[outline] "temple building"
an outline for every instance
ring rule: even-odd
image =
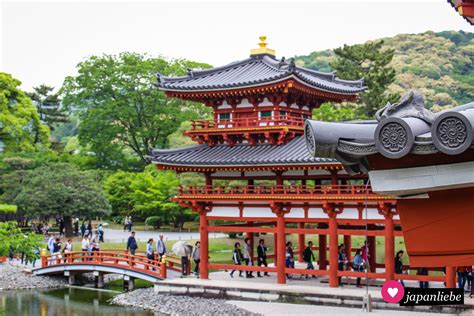
[[[174,200],[200,214],[201,278],[208,279],[210,269],[235,269],[236,265],[208,262],[208,234],[214,232],[243,232],[253,241],[253,233],[273,234],[275,247],[269,257],[274,259],[274,265],[267,267],[238,266],[238,270],[276,272],[278,284],[286,283],[286,273],[317,275],[326,276],[331,287],[339,286],[339,277],[367,276],[363,272],[338,271],[338,236],[342,237],[350,261],[354,251],[362,245],[352,245],[351,236],[368,236],[370,272],[368,278],[394,279],[394,236],[402,236],[395,200],[392,196],[376,194],[366,185],[367,175],[350,173],[334,158],[313,157],[306,149],[304,135],[304,123],[323,102],[339,102],[356,99],[364,89],[363,80],[350,81],[338,79],[335,72],[326,73],[298,67],[293,62],[275,58],[275,52],[265,44],[265,37],[261,37],[259,47],[252,50],[249,58],[220,67],[202,70],[189,70],[185,77],[166,77],[159,74],[157,87],[171,97],[200,102],[213,109],[213,118],[209,120],[196,120],[185,134],[195,141],[197,145],[173,149],[153,149],[151,160],[160,169],[202,173],[206,185],[180,188]],[[315,271],[285,267],[286,239],[287,234],[298,234],[297,260],[302,261],[306,234],[317,235],[315,242],[319,260]],[[385,262],[376,262],[376,236],[385,239]]]
[[[474,0],[447,0],[451,5],[451,6],[455,8],[458,13],[469,23],[474,26]]]
[[[377,121],[361,123],[334,123],[307,121],[305,129],[308,149],[313,156],[329,158],[339,158],[348,174],[368,173],[373,192],[397,197],[397,207],[411,267],[446,267],[446,287],[455,287],[455,267],[474,266],[474,235],[473,231],[474,213],[474,102],[434,114],[424,106],[424,97],[416,91],[410,91],[397,104],[389,104],[376,113]]]

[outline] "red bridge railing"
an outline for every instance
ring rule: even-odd
[[[167,278],[167,269],[181,272],[181,259],[172,255],[163,257],[161,261],[156,256],[154,260],[147,258],[143,252],[138,252],[134,255],[130,254],[127,250],[111,250],[109,251],[87,251],[63,253],[54,254],[41,257],[41,262],[42,268],[66,265],[100,265],[119,268],[123,268],[151,275],[163,279]]]
[[[191,120],[192,124],[191,131],[202,129],[227,128],[234,128],[257,127],[286,126],[299,127],[304,127],[304,119],[299,117],[283,116],[285,117],[274,118],[269,117],[257,119],[259,118],[238,118],[234,119],[214,120]]]

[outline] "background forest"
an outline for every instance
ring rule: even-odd
[[[207,68],[212,66],[196,62],[128,53],[115,56],[106,55],[89,57],[77,65],[78,74],[65,78],[62,87],[37,86],[31,91],[21,91],[20,81],[8,74],[0,73],[0,128],[1,134],[0,183],[0,214],[5,219],[15,219],[22,223],[60,217],[65,220],[67,233],[71,231],[72,218],[88,219],[99,217],[120,222],[128,214],[136,221],[147,221],[153,226],[169,225],[178,228],[185,222],[194,220],[196,215],[169,200],[180,186],[204,182],[198,174],[185,173],[177,175],[173,172],[159,171],[147,162],[151,148],[170,148],[193,144],[181,134],[189,127],[191,119],[210,118],[210,110],[201,104],[166,98],[162,92],[153,87],[157,72],[167,75],[182,75],[190,68]],[[416,89],[426,96],[426,106],[436,111],[474,101],[474,33],[447,31],[438,33],[405,34],[361,44],[296,56],[295,61],[297,65],[323,71],[337,71],[339,79],[356,79],[363,77],[368,88],[357,103],[324,104],[314,112],[314,118],[332,121],[372,118],[373,113],[388,102],[396,102],[403,93],[410,89]],[[11,211],[12,205],[16,206],[16,213]]]

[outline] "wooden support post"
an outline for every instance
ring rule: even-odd
[[[210,172],[206,172],[205,175],[206,191],[206,193],[210,193],[212,190],[212,179],[211,174]]]
[[[451,266],[447,266],[446,269],[446,288],[456,288],[456,268]]]
[[[286,255],[285,246],[286,240],[285,233],[285,229],[284,212],[279,212],[275,215],[277,215],[277,247],[275,247],[277,250],[277,255],[276,259],[277,263],[277,284],[286,284],[285,263],[285,253]]]
[[[200,279],[209,279],[209,271],[208,264],[209,260],[208,237],[208,222],[206,212],[202,211],[201,210],[200,217],[200,273]]]
[[[394,226],[392,216],[388,216],[385,220],[385,262],[386,280],[393,280],[395,271],[394,262],[395,261],[394,257],[395,253],[394,244]]]
[[[339,280],[337,275],[338,271],[338,244],[337,225],[337,221],[335,216],[329,218],[329,249],[329,287],[339,287]]]
[[[368,251],[370,256],[369,259],[370,272],[375,272],[376,270],[376,237],[374,236],[369,236],[367,237],[368,243]]]
[[[318,264],[320,270],[326,270],[327,268],[327,235],[323,235],[319,234],[318,236],[319,240],[318,244],[319,248],[319,260]],[[321,229],[323,225],[321,223],[317,226]],[[325,226],[324,224],[324,228],[326,228]]]
[[[305,247],[305,234],[301,233],[299,233],[298,236],[298,261],[300,262],[304,262],[303,255]],[[304,229],[305,225],[303,222],[299,222],[301,223],[298,223],[298,228],[303,229]]]
[[[278,263],[277,260],[278,246],[278,234],[276,231],[273,236],[274,236],[274,241],[273,245],[274,249],[274,266],[276,267]],[[277,227],[277,223],[275,223],[275,227]]]
[[[352,248],[351,235],[344,235],[343,239],[344,241],[344,245],[346,252],[346,254],[348,262],[352,262]]]
[[[254,252],[254,233],[252,232],[247,232],[245,237],[250,239],[250,259],[251,257],[253,262]],[[247,226],[252,226],[253,222],[249,222],[251,221],[247,222]]]
[[[333,185],[337,185],[338,183],[337,171],[335,170],[331,170],[331,184]]]

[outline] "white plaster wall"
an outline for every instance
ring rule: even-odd
[[[250,207],[245,207],[243,211],[243,216],[246,217],[257,217],[272,218],[276,218],[275,214],[272,212],[271,208],[264,207],[260,208]]]
[[[238,217],[239,215],[239,208],[237,207],[213,207],[211,212],[207,214],[209,215],[207,216],[213,216],[232,217]]]
[[[284,216],[287,218],[304,218],[304,209],[302,208],[292,208],[290,212]]]

